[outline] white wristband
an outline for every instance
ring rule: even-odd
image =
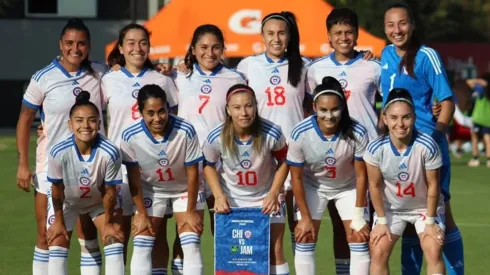
[[[385,225],[387,224],[387,220],[386,217],[379,217],[378,215],[377,220],[377,224]]]
[[[426,217],[425,223],[428,225],[436,224],[435,223],[435,217]]]
[[[364,219],[364,207],[355,207],[354,210],[353,216],[350,224],[350,228],[356,231],[358,231],[362,229],[366,224],[366,222]]]

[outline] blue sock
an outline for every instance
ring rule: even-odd
[[[416,236],[402,236],[401,266],[402,270],[402,275],[419,275],[421,271],[422,264],[423,258],[423,252],[420,245],[420,239]]]
[[[445,244],[443,250],[443,254],[447,272],[448,275],[464,275],[464,263],[463,242],[459,228],[456,227],[450,231],[446,231]]]

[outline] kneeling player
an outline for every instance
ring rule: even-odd
[[[368,134],[365,128],[350,118],[344,93],[340,84],[334,77],[325,77],[320,85],[315,88],[313,95],[313,108],[316,114],[307,118],[301,122],[293,129],[289,142],[287,162],[290,166],[293,190],[296,202],[296,218],[298,222],[295,228],[296,247],[295,256],[295,267],[297,274],[315,274],[315,257],[314,252],[322,217],[329,201],[333,201],[343,222],[351,253],[350,274],[360,275],[369,273],[370,258],[368,245],[369,229],[364,217],[366,202],[367,183],[366,168],[363,158],[364,152],[368,143]]]
[[[384,109],[384,122],[387,128],[387,133],[374,140],[369,144],[364,157],[367,165],[371,199],[376,212],[371,237],[371,274],[382,275],[389,275],[388,261],[395,243],[403,233],[408,222],[414,224],[427,262],[427,275],[444,275],[445,268],[441,253],[444,242],[444,207],[439,184],[439,171],[442,164],[442,155],[437,143],[428,135],[415,130],[415,119],[414,106],[412,98],[407,90],[394,88],[389,94]]]
[[[216,213],[230,213],[230,207],[262,207],[263,213],[272,215],[271,221],[270,260],[270,274],[289,274],[289,269],[283,254],[283,238],[285,226],[284,199],[280,194],[282,188],[288,172],[287,166],[284,161],[287,151],[286,141],[279,126],[259,117],[255,92],[245,84],[236,84],[229,89],[226,96],[226,117],[225,122],[210,132],[203,148],[205,160],[204,174],[215,198],[215,204],[214,209]],[[217,172],[215,165],[221,159],[221,166]]]
[[[101,122],[98,108],[89,101],[90,94],[84,90],[77,96],[75,105],[71,108],[70,113],[69,127],[73,135],[54,146],[50,152],[48,174],[48,179],[52,184],[52,201],[55,214],[54,220],[48,220],[47,238],[49,246],[49,274],[67,274],[67,258],[71,235],[75,223],[79,215],[89,214],[102,237],[104,243],[105,263],[105,274],[112,275],[124,275],[123,246],[124,235],[120,229],[121,223],[121,215],[115,213],[116,201],[116,185],[123,183],[119,172],[121,165],[121,158],[120,153],[116,146],[98,132]]]
[[[200,238],[203,228],[204,195],[199,192],[198,165],[202,158],[198,140],[193,126],[179,117],[169,114],[168,105],[165,91],[159,85],[145,85],[138,93],[137,101],[142,120],[135,122],[123,131],[121,145],[123,161],[127,168],[129,184],[136,211],[133,221],[134,248],[131,263],[131,274],[137,274],[148,275],[152,274],[152,249],[155,241],[154,232],[158,232],[166,212],[167,204],[171,202],[184,256],[183,269],[183,275],[196,275],[203,274],[203,265],[200,247]]]

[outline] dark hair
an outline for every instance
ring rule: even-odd
[[[229,97],[236,92],[237,93],[247,92],[253,95],[256,110],[255,119],[251,126],[251,135],[253,139],[253,149],[256,153],[260,155],[262,151],[263,142],[262,131],[262,122],[258,112],[257,103],[255,94],[254,90],[250,87],[244,84],[236,84],[228,89],[226,96],[227,102],[227,106]],[[226,117],[223,128],[221,132],[221,136],[223,143],[223,151],[232,157],[236,156],[238,151],[236,143],[234,139],[235,137],[235,131],[233,125],[232,117],[226,111]]]
[[[335,25],[339,24],[343,24],[348,25],[354,27],[355,31],[358,33],[359,26],[358,23],[358,17],[356,13],[352,10],[348,8],[335,8],[337,9],[333,9],[327,17],[326,20],[327,31],[331,31],[329,30]]]
[[[107,60],[109,67],[111,67],[116,64],[117,64],[123,67],[126,63],[124,55],[119,52],[119,47],[123,45],[124,39],[128,31],[135,29],[143,31],[148,40],[148,44],[150,41],[150,32],[143,26],[135,23],[131,23],[122,28],[119,32],[118,40],[108,57]],[[144,64],[144,68],[153,68],[153,65],[149,58],[147,58]]]
[[[389,93],[383,109],[382,113],[385,114],[387,109],[388,104],[394,101],[400,101],[404,102],[411,107],[413,113],[415,116],[415,111],[413,99],[409,91],[403,88],[393,88]],[[383,135],[387,135],[389,134],[389,130],[387,125],[385,125],[383,131]]]
[[[166,93],[161,87],[155,84],[147,84],[140,89],[138,93],[137,100],[138,106],[140,113],[143,113],[144,105],[146,101],[150,98],[161,99],[166,106],[168,111],[168,105]]]
[[[399,71],[401,72],[405,66],[407,72],[412,78],[416,78],[414,71],[415,65],[415,59],[418,51],[422,45],[418,29],[414,29],[406,47],[405,53],[399,65]],[[411,25],[415,26],[415,18],[413,13],[410,7],[403,3],[397,3],[387,7],[389,8],[385,11],[385,15],[389,10],[397,8],[404,9],[406,12]]]
[[[285,56],[288,60],[288,81],[292,86],[296,87],[300,83],[304,64],[303,59],[300,53],[300,37],[296,19],[294,14],[288,11],[284,11],[279,13],[273,13],[269,14],[263,18],[262,23],[261,31],[263,32],[263,28],[265,24],[269,19],[273,19],[282,20],[286,22],[288,27],[289,35],[289,41],[286,49]]]
[[[196,56],[192,53],[192,49],[195,48],[200,38],[206,34],[210,34],[214,35],[222,46],[224,49],[224,37],[222,32],[217,26],[210,24],[205,24],[197,27],[194,32],[188,49],[185,56],[184,61],[186,66],[190,72],[188,76],[189,78],[193,72],[193,67],[197,62]]]
[[[340,101],[342,106],[342,110],[341,117],[339,123],[340,132],[347,138],[354,140],[353,130],[352,129],[353,125],[353,121],[349,113],[345,96],[344,91],[341,85],[338,80],[333,77],[327,76],[322,79],[322,83],[320,84],[314,89],[313,98],[321,92],[327,90],[332,90],[337,92],[341,94],[342,96],[336,93],[332,92],[328,92],[324,94],[319,95],[319,97],[326,95],[334,95],[338,97]],[[316,100],[312,103],[316,105]]]
[[[97,106],[93,103],[90,100],[90,93],[87,91],[81,90],[76,97],[76,99],[75,103],[71,108],[69,113],[70,117],[71,117],[76,110],[77,109],[82,106],[90,106],[97,114],[99,117],[99,110]]]
[[[452,88],[454,95],[453,100],[454,98],[454,102],[463,113],[468,112],[470,112],[473,106],[473,100],[472,95],[473,91],[471,87],[466,83],[466,80],[460,79],[455,81],[453,86]]]
[[[75,30],[85,32],[89,45],[91,39],[90,32],[88,28],[81,19],[77,18],[72,18],[67,21],[61,32],[60,39],[61,41],[62,39],[64,34],[69,30]],[[90,74],[94,75],[94,71],[91,65],[91,60],[90,62],[89,57],[87,54],[87,57],[81,62],[80,67],[89,72],[89,74]]]

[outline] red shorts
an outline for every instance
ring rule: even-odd
[[[466,127],[462,126],[455,121],[453,121],[453,125],[450,132],[450,140],[470,140],[471,138],[471,129]]]

